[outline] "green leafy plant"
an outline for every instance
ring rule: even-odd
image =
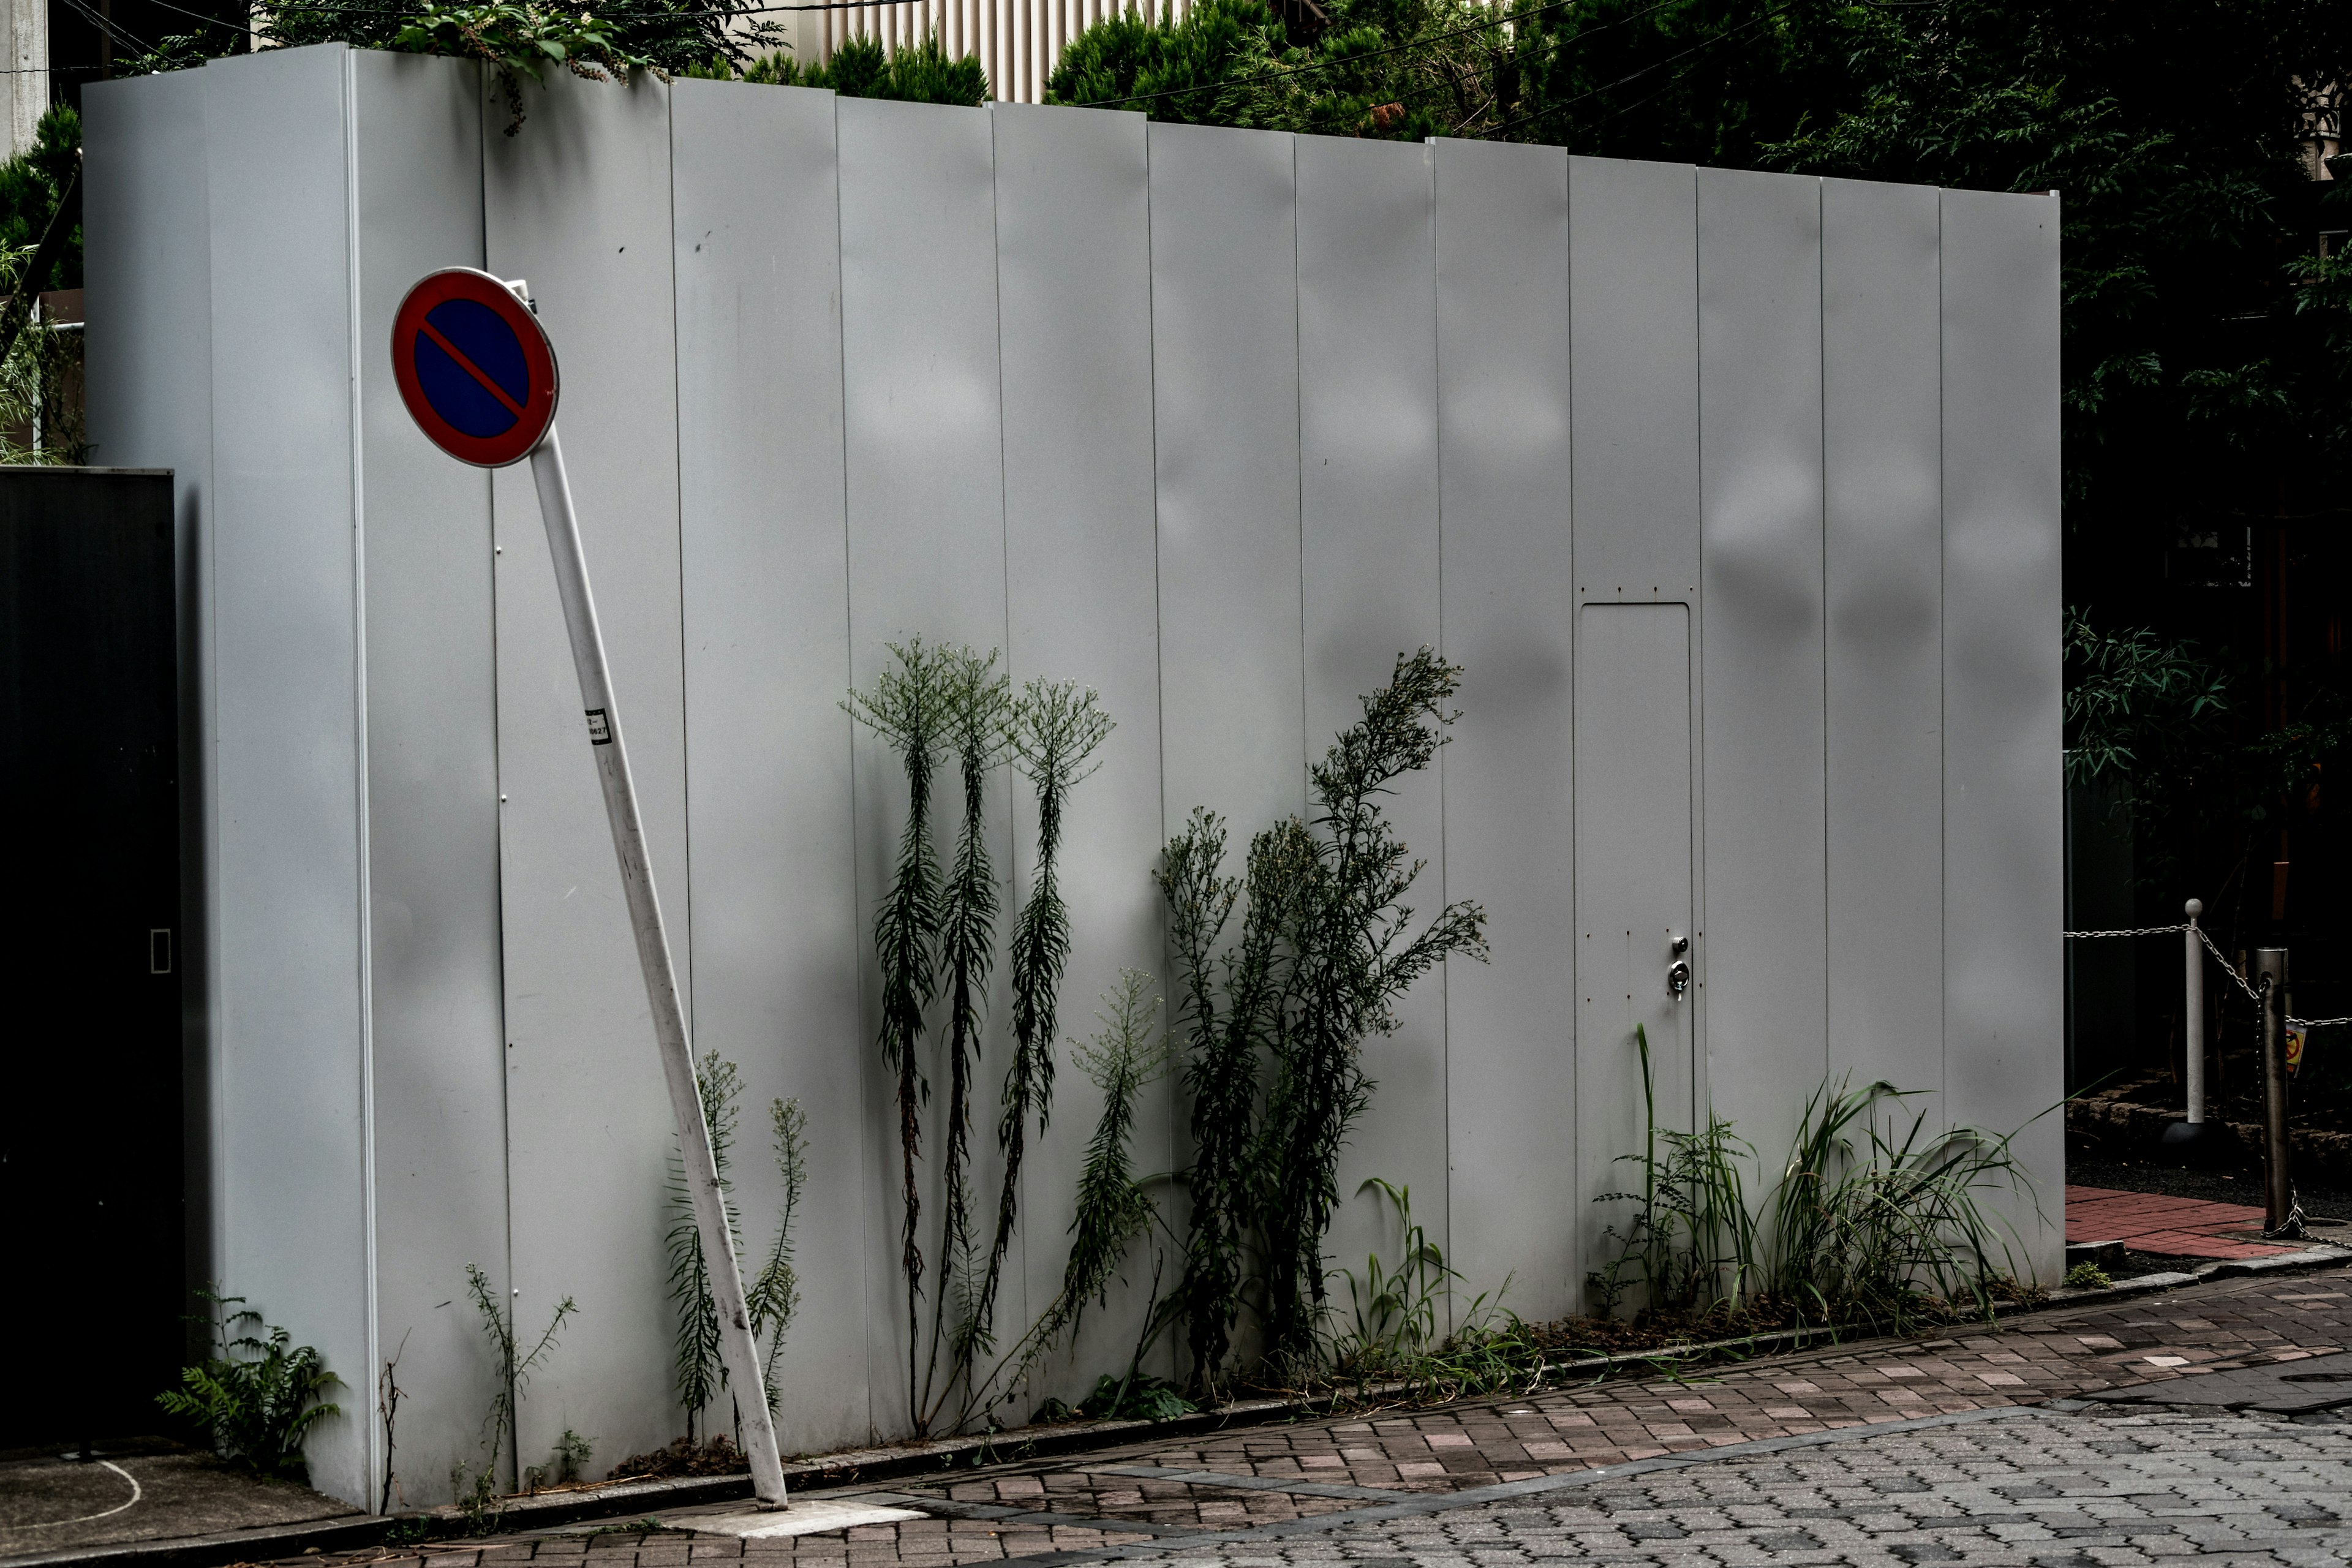
[[[1447,1261],[1442,1249],[1413,1217],[1410,1188],[1370,1177],[1358,1190],[1384,1201],[1397,1222],[1399,1245],[1394,1264],[1385,1263],[1379,1250],[1368,1255],[1362,1277],[1345,1269],[1334,1271],[1347,1280],[1350,1314],[1346,1325],[1334,1323],[1322,1364],[1331,1378],[1353,1383],[1360,1395],[1372,1384],[1402,1385],[1405,1397],[1451,1397],[1507,1386],[1517,1373],[1496,1321],[1497,1311],[1488,1294],[1482,1292],[1462,1306],[1460,1324],[1448,1328],[1461,1276]]]
[[[588,10],[497,0],[468,4],[443,4],[438,0],[423,0],[391,39],[392,47],[404,51],[478,59],[488,65],[510,113],[506,133],[512,137],[524,122],[522,80],[544,86],[545,71],[552,66],[591,81],[623,82],[633,68],[660,69],[652,58],[632,47],[616,22]]]
[[[923,1387],[918,1402],[918,1430],[926,1430],[960,1382],[974,1331],[982,1271],[976,1260],[970,1183],[972,1089],[982,1043],[982,1000],[994,963],[998,899],[996,876],[988,848],[987,782],[1009,752],[1010,679],[996,669],[996,652],[982,656],[967,647],[950,651],[938,666],[948,737],[960,770],[961,814],[943,892],[940,937],[940,977],[948,1009],[945,1046],[949,1078],[942,1155],[944,1229]],[[939,1380],[940,1352],[953,1339],[947,1376]],[[954,1324],[947,1317],[950,1298],[959,1309]]]
[[[519,1400],[530,1377],[554,1349],[562,1326],[579,1309],[569,1295],[558,1302],[549,1325],[527,1353],[520,1351],[512,1314],[484,1271],[469,1261],[466,1266],[468,1295],[493,1355],[497,1377],[489,1408],[483,1422],[479,1463],[460,1459],[451,1467],[451,1480],[459,1510],[474,1534],[486,1534],[494,1530],[504,1507],[498,1488],[498,1472],[510,1436],[515,1432]]]
[[[956,1348],[960,1368],[966,1370],[993,1351],[992,1324],[1003,1269],[1018,1216],[1019,1179],[1025,1156],[1027,1123],[1034,1116],[1042,1137],[1051,1114],[1059,991],[1070,951],[1069,919],[1057,879],[1063,815],[1070,792],[1097,766],[1094,758],[1114,726],[1101,709],[1097,693],[1073,681],[1055,683],[1032,679],[1012,708],[1005,739],[1017,766],[1033,786],[1038,813],[1031,889],[1014,921],[1010,959],[1013,1055],[1005,1077],[997,1141],[1004,1162],[995,1230],[984,1277],[965,1315]]]
[[[60,100],[51,105],[38,120],[33,146],[0,163],[0,248],[29,260],[73,183],[83,135],[79,113],[70,104]],[[37,290],[81,288],[83,281],[81,225],[75,221],[57,260],[44,278],[30,281]],[[12,273],[6,289],[13,293],[28,281]]]
[[[1163,1421],[1195,1412],[1199,1407],[1178,1388],[1155,1375],[1139,1374],[1131,1371],[1125,1376],[1105,1373],[1075,1413],[1094,1419]]]
[[[1399,1225],[1400,1245],[1395,1264],[1385,1264],[1377,1250],[1368,1255],[1362,1277],[1346,1269],[1335,1271],[1348,1282],[1350,1321],[1335,1334],[1328,1363],[1342,1374],[1360,1380],[1395,1375],[1449,1338],[1440,1315],[1461,1275],[1447,1263],[1442,1249],[1413,1217],[1410,1189],[1374,1176],[1360,1185],[1358,1195],[1370,1194],[1385,1201]],[[1474,1301],[1465,1315],[1475,1324],[1486,1317],[1486,1298],[1482,1295]]]
[[[2162,766],[2185,749],[2206,749],[2221,739],[2216,727],[2230,711],[2224,672],[2202,659],[2190,645],[2164,641],[2147,629],[2102,633],[2081,608],[2068,609],[2063,641],[2068,673],[2063,709],[2069,740],[2064,764],[2069,784],[2089,784],[2111,775],[2129,779],[2147,765]]]
[[[522,1477],[522,1490],[529,1494],[534,1494],[550,1487],[570,1485],[581,1480],[593,1456],[593,1445],[568,1426],[556,1442],[549,1465],[530,1467]]]
[[[1636,1027],[1645,1102],[1644,1147],[1620,1159],[1643,1170],[1642,1191],[1605,1194],[1595,1202],[1636,1205],[1624,1222],[1605,1227],[1615,1253],[1586,1280],[1595,1308],[1610,1315],[1638,1288],[1642,1319],[1721,1332],[1739,1315],[1798,1327],[1898,1332],[1962,1315],[1990,1316],[1996,1302],[2032,1292],[2013,1279],[2011,1226],[1990,1199],[2031,1196],[2031,1183],[2011,1152],[2011,1139],[1965,1127],[1934,1133],[1919,1110],[1904,1125],[1901,1103],[1916,1095],[1882,1082],[1851,1089],[1843,1079],[1822,1085],[1807,1102],[1786,1164],[1761,1215],[1750,1213],[1740,1169],[1755,1153],[1720,1117],[1700,1132],[1659,1128],[1646,1030]]]
[[[726,1385],[719,1319],[682,1155],[674,1148],[668,1164],[666,1193],[672,1221],[666,1240],[668,1267],[667,1289],[677,1313],[673,1367],[679,1396],[688,1413],[688,1441],[693,1441],[696,1422]],[[737,1121],[736,1100],[740,1091],[740,1069],[724,1058],[705,1055],[696,1061],[697,1088],[722,1193],[726,1187]],[[730,1237],[740,1255],[740,1226],[731,1202],[726,1205]]]
[[[2105,1289],[2113,1288],[2114,1279],[2095,1263],[2085,1261],[2074,1265],[2065,1275],[2063,1282],[2065,1288],[2085,1289]]]
[[[205,1324],[217,1353],[181,1372],[182,1387],[158,1394],[157,1402],[165,1412],[205,1426],[219,1456],[239,1468],[269,1479],[303,1481],[307,1477],[301,1445],[319,1421],[341,1414],[339,1405],[323,1400],[325,1392],[341,1384],[314,1347],[292,1345],[289,1331],[270,1324],[241,1297],[227,1297],[209,1288],[196,1293],[206,1305],[205,1314],[188,1321]]]
[[[772,1100],[770,1112],[774,1152],[782,1195],[778,1230],[763,1264],[746,1295],[753,1338],[764,1342],[762,1370],[767,1402],[772,1413],[779,1407],[782,1394],[776,1365],[800,1299],[799,1280],[793,1260],[793,1229],[806,1175],[805,1115],[796,1099]]]
[[[1321,1247],[1336,1212],[1338,1155],[1375,1088],[1360,1064],[1363,1040],[1395,1028],[1395,1004],[1418,980],[1451,954],[1485,959],[1484,910],[1474,901],[1451,902],[1417,931],[1406,899],[1421,870],[1380,804],[1403,776],[1429,767],[1459,712],[1450,708],[1462,671],[1425,648],[1398,658],[1387,684],[1362,700],[1362,715],[1308,772],[1314,818],[1278,823],[1253,838],[1241,886],[1223,877],[1224,826],[1213,814],[1197,810],[1164,851],[1160,877],[1184,986],[1181,1021],[1192,1048],[1187,1072],[1198,1156],[1190,1173],[1193,1226],[1178,1296],[1193,1347],[1195,1380],[1206,1388],[1219,1382],[1245,1293],[1244,1261],[1255,1256],[1269,1352],[1297,1376],[1316,1361],[1328,1288]],[[1249,900],[1239,943],[1220,954],[1216,943],[1244,892]],[[1261,1061],[1267,1076],[1259,1110]]]
[[[666,1197],[672,1222],[665,1242],[669,1261],[668,1290],[678,1316],[673,1364],[680,1398],[688,1412],[687,1445],[694,1446],[696,1424],[730,1383],[720,1339],[719,1314],[681,1155],[674,1150],[669,1162]],[[746,1304],[754,1340],[766,1344],[761,1360],[764,1397],[772,1412],[781,1397],[774,1366],[799,1300],[799,1280],[793,1263],[793,1230],[806,1174],[805,1117],[797,1101],[778,1099],[770,1110],[774,1154],[783,1198],[777,1231],[761,1268],[746,1287]],[[727,1212],[730,1241],[740,1258],[740,1230],[729,1177],[741,1084],[740,1068],[725,1058],[706,1055],[696,1065],[697,1084]]]
[[[1130,1147],[1141,1090],[1165,1075],[1172,1060],[1171,1041],[1156,1026],[1160,999],[1151,994],[1151,976],[1126,968],[1097,1015],[1100,1029],[1089,1043],[1074,1045],[1073,1061],[1101,1092],[1101,1110],[1088,1143],[1077,1189],[1077,1205],[1061,1289],[1034,1322],[974,1390],[975,1409],[1009,1400],[1032,1368],[1066,1336],[1075,1338],[1090,1303],[1107,1303],[1110,1287],[1136,1243],[1150,1233],[1159,1217],[1149,1178],[1137,1177]],[[1155,1261],[1152,1299],[1121,1387],[1130,1384],[1163,1319],[1157,1310],[1160,1265]]]
[[[1307,855],[1304,835],[1290,822],[1256,836],[1249,848],[1245,879],[1222,875],[1227,838],[1223,818],[1196,807],[1183,830],[1170,842],[1156,877],[1169,908],[1171,937],[1184,984],[1178,1021],[1189,1045],[1183,1074],[1195,1158],[1185,1176],[1191,1200],[1191,1224],[1177,1298],[1198,1385],[1213,1391],[1222,1378],[1243,1306],[1247,1248],[1256,1218],[1252,1163],[1262,1062],[1272,1048],[1287,967],[1281,939],[1289,923],[1288,900]],[[1239,942],[1221,956],[1216,946],[1245,887],[1249,895]]]
[[[993,1321],[1006,1251],[1018,1216],[1018,1184],[1030,1118],[1043,1129],[1050,1113],[1054,1009],[1068,952],[1067,917],[1056,879],[1063,808],[1111,726],[1094,693],[1074,685],[1031,681],[1017,699],[994,654],[914,640],[888,647],[894,661],[868,691],[851,693],[844,708],[892,745],[906,774],[908,816],[874,929],[882,1004],[879,1045],[898,1083],[902,1185],[901,1267],[906,1281],[908,1403],[919,1436],[957,1408],[959,1423],[985,1404],[974,1381],[980,1362],[995,1349]],[[1006,1159],[992,1234],[982,1258],[971,1180],[971,1106],[985,1040],[984,999],[994,965],[1000,882],[988,847],[988,782],[1011,758],[1038,792],[1039,846],[1031,893],[1016,918],[1011,953],[1014,1044],[997,1134]],[[940,1003],[948,1080],[939,1145],[943,1208],[934,1271],[926,1262],[919,1178],[929,1086],[918,1055]],[[937,767],[952,754],[961,783],[957,835],[944,870],[934,845],[930,815]],[[927,1273],[934,1273],[928,1332],[920,1310]]]
[[[947,655],[916,638],[888,646],[896,666],[882,672],[870,692],[852,692],[843,707],[880,736],[898,752],[907,782],[907,814],[887,891],[875,917],[874,941],[880,978],[879,1046],[896,1081],[902,1180],[901,1269],[905,1279],[908,1345],[907,1394],[910,1410],[919,1411],[918,1379],[921,1286],[926,1267],[920,1235],[921,1107],[929,1096],[919,1055],[938,977],[937,944],[944,921],[941,882],[929,817],[934,769],[950,721],[945,682]]]
[[[919,41],[889,50],[872,37],[859,36],[843,41],[825,62],[806,64],[782,49],[740,62],[721,55],[695,65],[688,75],[773,85],[831,89],[840,96],[978,107],[989,101],[989,84],[977,55],[951,56],[936,34],[927,32]]]

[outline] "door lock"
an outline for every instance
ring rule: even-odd
[[[1690,944],[1687,936],[1670,932],[1670,950],[1674,957],[1666,974],[1666,982],[1671,994],[1679,999],[1686,993],[1692,979],[1691,964],[1682,955],[1688,952]]]

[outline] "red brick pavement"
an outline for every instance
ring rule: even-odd
[[[342,1564],[383,1562],[400,1568],[682,1568],[707,1561],[747,1559],[772,1568],[804,1563],[845,1568],[936,1568],[1157,1539],[1175,1543],[1188,1529],[1224,1530],[1361,1507],[1351,1493],[1443,1492],[1763,1438],[2075,1395],[2109,1386],[2312,1355],[2352,1345],[2352,1267],[2320,1273],[2210,1282],[2155,1296],[2077,1303],[1943,1337],[1870,1342],[1660,1377],[1600,1380],[1518,1398],[1486,1397],[1445,1406],[1386,1410],[1214,1435],[864,1489],[963,1515],[792,1538],[743,1541],[670,1530],[656,1533],[556,1533],[415,1552],[352,1554]],[[671,1524],[691,1527],[693,1512],[740,1511],[740,1504],[671,1516]],[[1230,1479],[1226,1486],[1181,1478],[1203,1470]]]
[[[2261,1257],[2294,1250],[2244,1239],[2246,1233],[2260,1233],[2265,1217],[2262,1208],[2172,1196],[2071,1185],[2065,1188],[2065,1236],[2069,1244],[2121,1241],[2133,1250],[2158,1255],[2224,1259]]]

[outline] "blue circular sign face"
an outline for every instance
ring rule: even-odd
[[[473,268],[450,268],[429,275],[412,289],[396,315],[392,341],[395,374],[409,412],[425,434],[452,456],[478,466],[499,467],[520,460],[538,446],[552,419],[558,386],[552,349],[531,311],[501,281]]]

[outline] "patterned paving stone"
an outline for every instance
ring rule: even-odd
[[[2012,1565],[2016,1568],[2102,1568],[2192,1557],[2203,1564],[2342,1563],[2352,1551],[2352,1426],[2162,1415],[2116,1418],[2039,1412],[2002,1420],[1853,1438],[1774,1453],[1729,1456],[1679,1469],[1593,1483],[1504,1502],[1469,1503],[1413,1518],[1341,1524],[1327,1531],[1199,1550],[1167,1543],[1140,1555],[1171,1568],[1272,1568],[1335,1562],[1385,1568],[1493,1568],[1566,1560],[1653,1565],[1782,1563]]]
[[[1717,1496],[1694,1478],[1718,1468],[1662,1470],[1622,1495],[1650,1500],[1598,1515],[1593,1493],[1555,1494],[1538,1511],[1571,1510],[1528,1544],[1511,1521],[1538,1505],[1466,1500],[1460,1509],[1378,1527],[1325,1523],[1390,1498],[1422,1508],[1466,1491],[1792,1437],[2073,1399],[2089,1392],[2286,1362],[2352,1344],[2352,1268],[2213,1282],[2162,1295],[2032,1313],[1990,1328],[1840,1345],[1666,1377],[1636,1375],[1420,1410],[1381,1410],[959,1473],[953,1479],[851,1489],[958,1516],[750,1543],[688,1533],[558,1535],[416,1556],[377,1552],[342,1560],[405,1568],[684,1568],[720,1559],[862,1568],[935,1568],[1011,1558],[1039,1558],[1038,1568],[1114,1551],[1239,1568],[1325,1560],[1429,1568],[1496,1568],[1566,1559],[1653,1563],[2129,1563],[2201,1554],[2200,1563],[2347,1562],[2352,1541],[2337,1539],[2327,1489],[2352,1500],[2338,1428],[2288,1426],[2235,1418],[2186,1422],[2170,1413],[2008,1418],[1938,1436],[1870,1434],[1778,1460],[1804,1480]],[[2280,1463],[2281,1443],[2328,1483],[2266,1493],[2245,1477]],[[2081,1433],[2045,1464],[2018,1448],[2021,1434]],[[1184,1545],[1189,1536],[1244,1531],[1276,1531],[1261,1543]],[[1733,1458],[1718,1473],[1758,1476],[1758,1459]],[[1862,1459],[1900,1450],[1905,1466]]]

